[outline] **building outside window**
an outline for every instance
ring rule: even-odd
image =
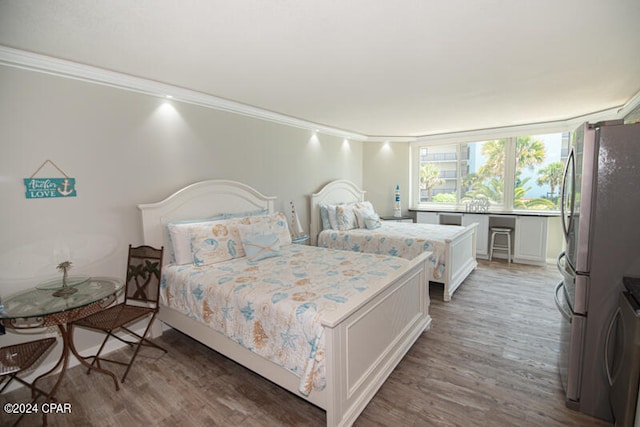
[[[486,141],[445,144],[430,143],[417,147],[418,158],[417,195],[416,199],[421,206],[442,207],[461,207],[474,199],[488,200],[492,210],[559,210],[558,200],[564,165],[568,153],[569,133],[549,134],[511,137]]]

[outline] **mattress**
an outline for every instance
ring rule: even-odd
[[[300,378],[299,391],[305,395],[325,387],[324,344],[322,321],[324,314],[350,310],[366,296],[383,288],[410,262],[401,258],[381,255],[358,253],[299,245],[289,245],[281,248],[281,255],[250,263],[245,257],[201,267],[190,265],[168,265],[163,268],[161,288],[161,304],[172,308],[208,326],[246,348],[285,368]]]
[[[423,252],[428,251],[432,252],[429,262],[432,273],[432,280],[437,281],[442,278],[445,271],[446,263],[447,240],[451,240],[464,231],[465,227],[444,225],[405,223],[388,221],[382,223],[381,227],[374,229],[357,228],[344,231],[330,230],[325,230],[319,233],[318,240],[318,247],[330,248],[360,252],[395,256],[407,259],[412,259]]]

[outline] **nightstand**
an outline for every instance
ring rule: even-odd
[[[404,222],[409,223],[413,223],[414,221],[412,217],[404,216],[400,217],[390,216],[384,216],[379,218],[382,219],[380,220],[387,221]]]
[[[307,244],[309,237],[310,236],[307,235],[303,236],[292,238],[292,243],[295,244]]]

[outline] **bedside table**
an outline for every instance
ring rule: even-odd
[[[310,237],[307,235],[299,237],[293,238],[292,239],[292,243],[295,244],[307,244],[307,243]]]
[[[381,220],[386,221],[405,222],[408,223],[413,223],[414,221],[412,217],[402,216],[403,217],[388,216],[387,216],[380,217]]]

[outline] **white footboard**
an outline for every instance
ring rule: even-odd
[[[327,373],[327,426],[347,426],[352,424],[423,331],[431,326],[431,318],[428,313],[429,306],[428,277],[427,255],[423,255],[414,259],[413,267],[386,288],[381,293],[344,319],[332,319],[326,322],[325,326]]]
[[[468,226],[460,233],[453,238],[446,240],[447,250],[447,262],[443,276],[444,278],[444,293],[443,297],[445,301],[450,301],[453,294],[457,288],[461,285],[464,280],[477,266],[477,262],[475,257],[476,247],[476,242],[477,224],[474,223]]]
[[[376,295],[364,301],[357,309],[344,317],[327,318],[324,323],[326,348],[325,356],[327,385],[323,391],[312,391],[308,397],[298,391],[299,377],[250,351],[208,327],[168,307],[160,307],[159,320],[184,333],[279,385],[296,395],[325,410],[327,415],[327,426],[349,426],[353,423],[420,335],[431,326],[429,291],[426,285],[428,276],[428,253],[413,260],[410,268]]]

